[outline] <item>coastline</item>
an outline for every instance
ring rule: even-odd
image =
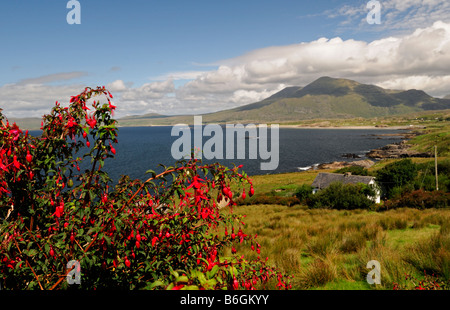
[[[364,126],[353,126],[331,127],[311,127],[293,125],[283,128],[323,129],[379,129],[402,130],[407,130],[407,132],[395,134],[380,134],[380,136],[399,136],[403,137],[402,141],[398,143],[389,143],[381,148],[373,149],[366,153],[364,158],[358,157],[353,157],[355,160],[347,161],[338,161],[322,163],[317,163],[307,167],[299,167],[299,172],[305,172],[319,170],[335,170],[347,167],[358,166],[365,168],[370,168],[377,162],[384,159],[395,158],[427,157],[433,156],[432,154],[416,152],[411,150],[412,145],[407,142],[419,134],[413,130],[427,128],[423,126],[394,126],[386,127]],[[348,156],[354,155],[356,154],[345,154],[341,157],[353,158]]]
[[[362,130],[367,130],[365,129],[374,130],[409,130],[422,129],[426,127],[422,126],[383,126],[356,126],[358,125],[350,126],[324,126],[302,125],[284,125],[280,124],[279,127],[282,128],[308,129],[339,129]]]

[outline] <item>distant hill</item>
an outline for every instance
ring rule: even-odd
[[[450,109],[450,99],[441,99],[430,96],[423,91],[413,89],[405,91],[400,91],[385,89],[374,85],[362,84],[352,80],[327,77],[322,77],[303,87],[288,87],[273,95],[261,101],[232,109],[202,115],[204,123],[224,123],[228,122],[257,123],[289,122],[313,119],[328,119],[361,117],[365,118],[380,117],[432,110],[441,110]],[[156,120],[153,116],[146,119],[142,117],[130,117],[118,120],[121,126],[129,126],[135,124],[144,125],[169,125],[177,123],[192,123],[193,116],[178,116],[158,117]]]
[[[322,77],[303,87],[288,87],[261,101],[235,108],[207,114],[203,114],[203,123],[276,123],[291,122],[318,119],[338,119],[382,117],[426,111],[450,109],[450,95],[442,99],[433,97],[421,90],[414,89],[403,91],[385,89],[374,85],[360,83],[352,80],[327,77]],[[172,125],[182,123],[191,124],[193,120],[193,115],[168,116],[152,113],[151,114],[130,116],[119,119],[119,126],[135,126]],[[41,119],[21,119],[16,121],[25,128],[34,124],[39,128]]]

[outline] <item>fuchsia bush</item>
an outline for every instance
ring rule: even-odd
[[[87,88],[80,94],[71,98],[69,106],[64,108],[57,102],[50,114],[43,117],[41,137],[34,137],[14,124],[10,124],[1,113],[0,140],[0,282],[2,289],[207,289],[246,289],[261,288],[273,278],[279,289],[290,289],[289,278],[266,263],[266,259],[248,260],[237,254],[233,244],[244,243],[259,253],[259,245],[255,238],[244,233],[242,218],[232,212],[235,198],[253,194],[254,190],[251,180],[239,167],[227,168],[219,164],[203,165],[195,159],[178,162],[158,174],[151,170],[148,181],[132,180],[125,175],[115,187],[103,168],[107,159],[115,156],[118,130],[112,115],[115,108],[110,99],[112,95],[103,87]],[[81,284],[70,284],[65,280],[71,271],[66,264],[73,259],[80,263]],[[88,162],[89,169],[80,169],[81,162]],[[226,207],[219,208],[219,201],[226,201]]]

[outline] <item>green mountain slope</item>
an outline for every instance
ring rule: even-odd
[[[363,84],[347,79],[338,79],[327,77],[323,77],[304,87],[288,87],[266,99],[259,102],[228,110],[203,115],[203,122],[288,122],[312,119],[321,119],[350,118],[361,117],[366,118],[396,115],[431,110],[439,110],[450,109],[450,100],[431,97],[421,90],[414,90],[402,91],[388,90],[372,85]]]

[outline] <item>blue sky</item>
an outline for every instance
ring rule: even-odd
[[[323,75],[348,78],[392,88],[420,88],[436,96],[450,95],[450,60],[444,49],[449,46],[450,26],[450,4],[443,0],[381,0],[381,24],[367,24],[368,1],[297,1],[288,0],[168,1],[135,0],[127,1],[79,0],[81,7],[81,25],[70,25],[65,21],[69,11],[66,0],[22,0],[0,2],[0,105],[10,117],[29,116],[40,116],[48,111],[57,99],[64,102],[87,86],[107,85],[114,94],[119,116],[154,112],[164,114],[203,113],[246,104],[262,99],[287,86],[304,85]]]

